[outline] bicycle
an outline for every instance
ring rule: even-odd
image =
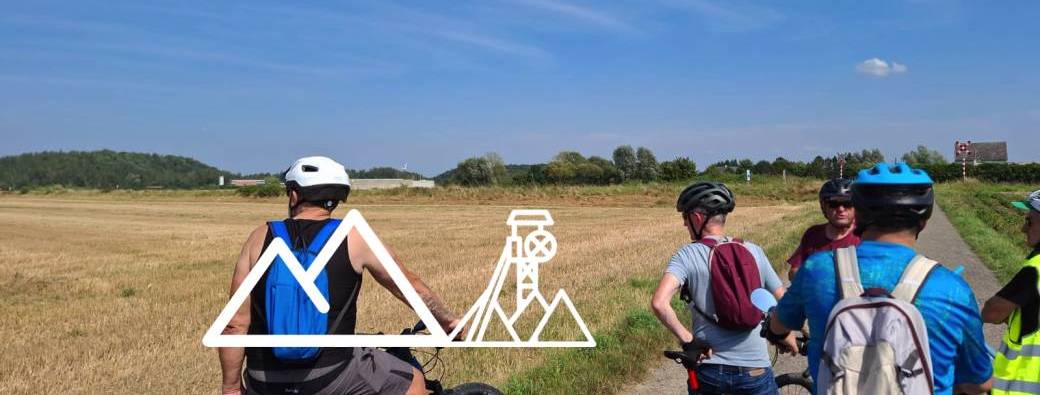
[[[780,394],[811,394],[813,387],[813,380],[807,366],[804,371],[800,373],[787,373],[776,376],[775,381]],[[796,341],[798,349],[798,353],[802,356],[807,356],[808,352],[808,337],[804,335],[798,337]]]
[[[688,375],[687,385],[690,393],[696,393],[699,389],[699,382],[694,368],[699,364],[697,360],[688,356],[684,351],[670,351],[664,351],[664,356],[682,365],[686,368]]]
[[[430,358],[424,363],[420,363],[414,354],[417,350],[405,347],[384,348],[386,352],[410,364],[423,373],[427,390],[432,395],[503,395],[498,389],[486,383],[470,382],[461,384],[452,388],[445,388],[440,380],[443,374],[437,379],[431,379],[430,374],[435,369],[441,366],[442,360],[439,355],[442,348],[438,347],[432,352],[421,352]],[[426,330],[426,325],[420,320],[414,327],[402,329],[401,335],[416,335]]]

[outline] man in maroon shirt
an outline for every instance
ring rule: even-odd
[[[860,238],[853,232],[855,224],[855,210],[852,205],[851,194],[851,188],[852,180],[842,179],[830,179],[822,186],[819,193],[819,200],[821,209],[828,223],[811,226],[803,235],[799,246],[787,261],[790,266],[788,277],[793,281],[799,267],[809,256],[817,252],[831,250],[860,244]]]

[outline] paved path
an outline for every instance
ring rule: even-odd
[[[942,263],[952,270],[962,264],[965,269],[962,274],[972,286],[980,306],[999,289],[1000,285],[990,271],[971,250],[958,234],[943,212],[937,206],[933,216],[920,238],[918,246],[918,250],[927,256]],[[626,394],[649,395],[686,394],[685,387],[686,372],[681,366],[662,357],[654,370],[650,372],[648,378],[641,383],[624,388],[620,393]],[[799,357],[781,356],[775,368],[778,373],[799,372],[805,369],[805,358]],[[991,347],[995,347],[1001,339],[1003,327],[994,325],[984,325],[987,342]]]

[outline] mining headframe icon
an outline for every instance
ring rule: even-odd
[[[545,228],[555,224],[548,210],[513,210],[505,223],[512,228],[487,288],[464,316],[453,335],[466,328],[464,343],[480,347],[594,347],[595,342],[585,323],[578,314],[570,298],[563,289],[558,290],[550,303],[542,294],[539,287],[539,267],[553,258],[557,251],[557,239]],[[539,338],[549,321],[561,306],[570,314],[584,336],[584,340],[547,341]],[[517,324],[523,314],[536,303],[545,312],[530,335],[517,333]],[[511,271],[515,271],[515,284],[516,306],[511,313],[499,303]],[[505,328],[509,336],[506,340],[487,340],[488,328],[495,321],[499,321]]]

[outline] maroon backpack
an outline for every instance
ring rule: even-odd
[[[719,241],[709,238],[698,241],[711,249],[709,255],[710,289],[716,313],[714,316],[707,314],[694,304],[695,309],[703,316],[723,328],[738,331],[747,331],[755,328],[761,323],[763,315],[751,302],[750,295],[753,290],[761,288],[762,284],[757,261],[740,239],[726,239]]]

